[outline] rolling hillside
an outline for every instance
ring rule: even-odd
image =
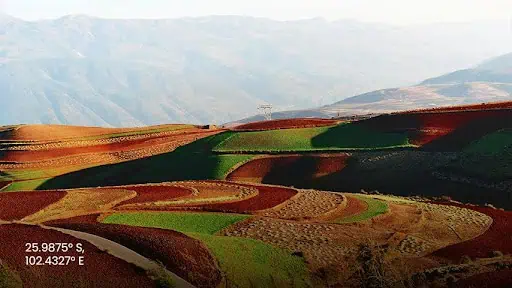
[[[305,117],[321,117],[325,118],[342,116],[386,113],[423,108],[432,108],[445,106],[474,104],[512,100],[512,52],[486,61],[472,68],[457,71],[423,81],[417,85],[379,90],[351,97],[333,104],[314,109],[280,112],[273,114],[273,118],[278,119]],[[240,123],[262,120],[262,115],[236,121]]]

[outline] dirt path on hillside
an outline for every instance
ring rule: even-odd
[[[194,286],[182,278],[161,266],[154,261],[147,258],[128,248],[117,243],[101,237],[87,233],[70,230],[62,228],[51,227],[49,226],[41,225],[39,226],[45,229],[58,231],[60,232],[88,242],[102,250],[106,250],[110,254],[129,263],[131,263],[147,271],[162,271],[171,277],[174,281],[175,287],[184,288],[196,288]]]

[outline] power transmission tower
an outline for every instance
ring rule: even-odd
[[[266,105],[260,105],[258,108],[258,110],[261,110],[265,119],[268,120],[272,120],[272,105],[268,104],[264,104]]]

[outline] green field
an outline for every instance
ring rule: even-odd
[[[178,148],[172,152],[120,163],[99,166],[86,169],[53,178],[46,182],[38,189],[58,189],[88,187],[107,186],[129,184],[155,183],[168,181],[214,179],[224,179],[231,168],[238,164],[252,159],[255,155],[245,155],[241,154],[229,155],[218,155],[211,152],[212,148],[230,135],[220,134],[214,136],[208,137]]]
[[[384,133],[370,130],[359,125],[349,124],[344,123],[336,126],[279,130],[246,132],[229,132],[227,138],[213,148],[213,151],[225,153],[236,152],[291,152],[333,150],[370,150],[403,147],[416,147],[409,143],[407,136],[404,134],[390,133]]]
[[[372,198],[365,196],[355,195],[351,195],[358,199],[365,202],[368,206],[367,210],[361,213],[347,217],[342,218],[335,221],[337,223],[351,223],[364,221],[372,218],[379,215],[387,212],[388,208],[387,204],[383,201]]]
[[[227,287],[259,287],[263,288],[272,287],[313,287],[308,274],[308,269],[303,259],[292,255],[287,251],[253,239],[233,237],[215,236],[204,234],[195,234],[193,233],[188,235],[204,242],[218,261],[221,269],[225,274],[228,283]]]
[[[0,190],[2,192],[9,192],[26,191],[35,190],[40,186],[50,179],[51,178],[44,178],[40,179],[28,180],[23,181],[15,182],[12,183],[6,187]]]
[[[506,149],[512,148],[512,129],[504,129],[499,131],[489,134],[474,142],[464,149],[464,152],[469,153],[473,153],[490,155],[494,155],[504,151]]]
[[[235,223],[246,219],[251,216],[232,214],[208,213],[170,213],[166,212],[156,213],[149,213],[140,212],[136,213],[117,213],[104,218],[103,223],[114,224],[122,224],[126,225],[147,227],[168,229],[178,231],[184,233],[196,233],[212,235],[229,226]]]
[[[291,255],[291,253],[257,240],[245,238],[217,236],[213,234],[239,221],[246,219],[251,216],[241,215],[210,213],[145,213],[117,213],[104,218],[103,223],[127,225],[167,229],[178,231],[200,240],[206,245],[218,262],[221,269],[224,273],[229,287],[311,287],[307,267],[302,258]]]
[[[487,135],[473,142],[469,145],[458,155],[456,159],[449,163],[445,169],[450,173],[454,173],[457,175],[464,175],[467,177],[473,177],[481,179],[485,181],[507,181],[512,178],[512,129],[503,129]]]

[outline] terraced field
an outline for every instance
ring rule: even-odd
[[[376,216],[387,212],[388,208],[386,203],[380,200],[374,199],[369,197],[359,196],[354,195],[354,197],[366,203],[366,208],[360,213],[356,213],[352,215],[343,217],[336,220],[337,223],[350,223],[364,221],[372,218]]]
[[[254,153],[311,151],[319,151],[328,150],[332,151],[359,150],[370,150],[403,147],[414,147],[414,145],[409,144],[407,135],[403,134],[383,133],[352,124],[341,124],[336,126],[324,127],[289,129],[281,131],[272,130],[268,131],[248,132],[232,132],[228,133],[229,137],[221,143],[214,147],[212,151],[225,153],[246,152]]]
[[[279,120],[241,125],[230,130],[186,125],[166,125],[142,128],[117,129],[34,125],[0,127],[0,286],[27,287],[242,287],[463,287],[510,286],[512,263],[511,212],[491,207],[512,208],[511,154],[512,144],[510,104],[500,103],[484,109],[479,106],[389,114],[360,120],[308,119]],[[67,242],[85,245],[85,266],[26,266],[24,244],[27,240],[38,242]],[[467,204],[491,204],[485,207]]]

